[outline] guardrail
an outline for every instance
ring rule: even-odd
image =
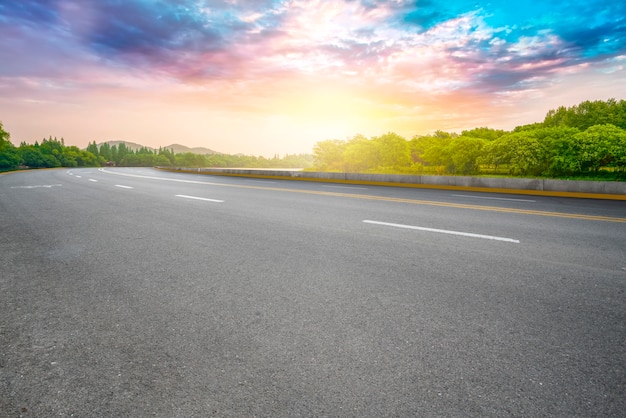
[[[373,185],[420,188],[459,190],[537,195],[620,200],[626,200],[626,182],[585,181],[521,178],[495,178],[483,177],[377,174],[340,173],[320,172],[308,172],[296,169],[194,168],[180,168],[157,167],[158,169],[175,172],[182,172],[212,175],[278,179]]]

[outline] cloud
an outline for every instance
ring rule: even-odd
[[[0,99],[6,113],[17,114],[8,103],[19,103],[20,114],[31,108],[40,112],[45,104],[61,109],[83,107],[83,114],[107,115],[106,109],[124,108],[130,115],[133,102],[142,113],[153,102],[165,103],[158,114],[166,116],[165,106],[174,105],[184,114],[227,114],[230,122],[249,117],[311,127],[320,124],[320,132],[339,126],[350,134],[362,131],[358,123],[376,129],[427,129],[430,123],[441,129],[471,128],[473,124],[492,125],[487,119],[498,109],[543,98],[563,86],[598,75],[604,78],[588,85],[603,93],[602,83],[623,78],[626,49],[626,3],[601,0],[563,0],[556,2],[493,0],[482,2],[425,0],[22,0],[0,3]],[[192,124],[193,117],[179,117]],[[316,121],[304,123],[308,115]]]
[[[625,6],[608,5],[610,13],[600,13],[590,27],[575,12],[577,3],[559,4],[554,6],[536,5],[539,18],[497,0],[482,8],[473,3],[456,1],[442,2],[431,0],[405,1],[354,0],[216,1],[181,0],[175,2],[140,0],[25,0],[0,6],[0,29],[13,26],[12,19],[20,22],[22,33],[16,36],[19,42],[27,41],[44,54],[59,54],[82,65],[86,61],[97,61],[112,68],[141,68],[147,72],[194,82],[212,79],[266,78],[274,74],[300,74],[311,75],[333,71],[340,75],[368,75],[395,81],[404,76],[404,84],[419,85],[418,77],[433,85],[434,78],[441,76],[440,87],[462,88],[466,86],[483,87],[488,91],[519,88],[527,81],[536,80],[559,68],[614,56],[625,49],[626,29],[624,18],[611,13],[625,12]],[[512,13],[521,14],[526,25],[521,27]],[[467,76],[478,74],[473,81],[462,75],[461,64]],[[413,79],[409,78],[409,66],[415,66]],[[41,23],[45,26],[38,33],[33,28]],[[593,7],[605,6],[605,2],[594,2]],[[37,46],[37,36],[43,41]]]
[[[57,11],[59,0],[22,0],[20,1],[12,1],[0,3],[0,22],[7,22],[14,19],[19,20],[21,24],[27,23],[36,24],[49,24],[54,23],[57,19]]]
[[[442,2],[438,2],[434,0],[418,0],[409,8],[405,6],[402,15],[402,20],[410,25],[414,25],[421,31],[426,31],[449,20],[454,19],[458,16],[472,11],[474,7],[458,1]]]

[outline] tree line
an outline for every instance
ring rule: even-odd
[[[51,138],[42,140],[41,145],[37,142],[31,145],[22,142],[19,147],[15,147],[10,141],[10,134],[4,130],[1,122],[0,124],[0,170],[10,170],[23,166],[31,168],[72,167],[91,167],[100,165],[99,160],[90,152],[82,150],[75,146],[66,146],[63,139]]]
[[[88,145],[87,150],[97,156],[103,164],[122,166],[149,167],[159,166],[168,167],[244,167],[281,168],[308,167],[312,166],[313,157],[309,154],[288,154],[283,157],[276,155],[271,159],[260,156],[218,154],[198,154],[189,152],[175,153],[171,149],[160,147],[157,151],[143,146],[135,151],[131,150],[122,142],[117,146],[104,143],[99,146],[94,142]]]
[[[313,158],[311,154],[288,154],[283,157],[276,155],[272,158],[241,155],[215,154],[208,155],[196,154],[190,152],[182,153],[174,153],[171,149],[163,148],[156,150],[144,147],[133,151],[122,142],[116,145],[105,143],[99,145],[94,141],[88,145],[86,149],[82,150],[75,146],[66,146],[63,138],[59,139],[51,137],[30,145],[23,142],[16,148],[10,141],[10,135],[4,129],[0,121],[0,171],[15,169],[19,167],[38,168],[65,167],[80,167],[119,166],[150,167],[156,166],[175,167],[229,167],[272,168],[304,168],[312,166]]]
[[[465,175],[497,173],[511,175],[561,177],[590,175],[597,177],[606,174],[615,178],[626,178],[626,101],[611,99],[605,101],[585,101],[569,108],[563,107],[547,112],[543,122],[517,127],[511,131],[500,130],[483,127],[463,131],[459,134],[439,131],[429,135],[415,136],[408,140],[393,132],[370,138],[359,135],[347,140],[327,140],[316,143],[313,150],[315,169],[325,171],[381,173],[430,174],[461,174]]]
[[[557,177],[610,177],[620,179],[626,178],[626,101],[610,99],[606,101],[586,101],[568,108],[562,106],[557,109],[548,111],[542,122],[517,127],[511,131],[483,127],[462,131],[461,134],[438,131],[432,134],[415,136],[409,140],[393,132],[370,138],[359,135],[347,140],[326,140],[315,143],[312,155],[302,154],[270,158],[240,155],[177,153],[165,148],[154,150],[144,147],[137,150],[130,149],[123,143],[116,145],[90,143],[86,150],[64,145],[64,140],[51,137],[30,145],[23,142],[17,148],[11,143],[9,134],[0,123],[0,170],[14,169],[21,166],[33,168],[48,167],[84,167],[109,165],[128,166],[224,167],[283,168],[300,167],[323,171],[379,173],[428,174],[496,174]]]

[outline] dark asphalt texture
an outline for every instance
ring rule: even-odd
[[[626,202],[450,192],[446,191],[337,185],[167,173],[149,169],[106,169],[39,170],[0,175],[0,416],[17,417],[79,416],[83,417],[124,416],[196,417],[211,416],[525,416],[626,416],[626,221]],[[519,243],[370,224],[366,220],[511,238]],[[518,210],[575,214],[575,219],[525,213]],[[511,212],[474,209],[462,205],[508,208]],[[589,216],[607,216],[613,220],[592,220]],[[216,200],[193,200],[177,194]]]

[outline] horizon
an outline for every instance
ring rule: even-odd
[[[13,143],[31,143],[53,136],[84,149],[90,142],[128,141],[155,148],[178,144],[191,148],[203,147],[225,154],[263,155],[310,154],[316,142],[331,139],[345,140],[359,134],[369,137],[395,132],[407,139],[439,130],[457,133],[482,126],[509,131],[521,125],[543,121],[548,110],[576,105],[585,100],[626,99],[626,3],[603,1],[567,1],[556,4],[495,0],[484,5],[465,1],[434,2],[359,0],[331,1],[275,1],[237,2],[182,0],[174,3],[139,0],[125,1],[25,0],[0,6],[0,118]]]

